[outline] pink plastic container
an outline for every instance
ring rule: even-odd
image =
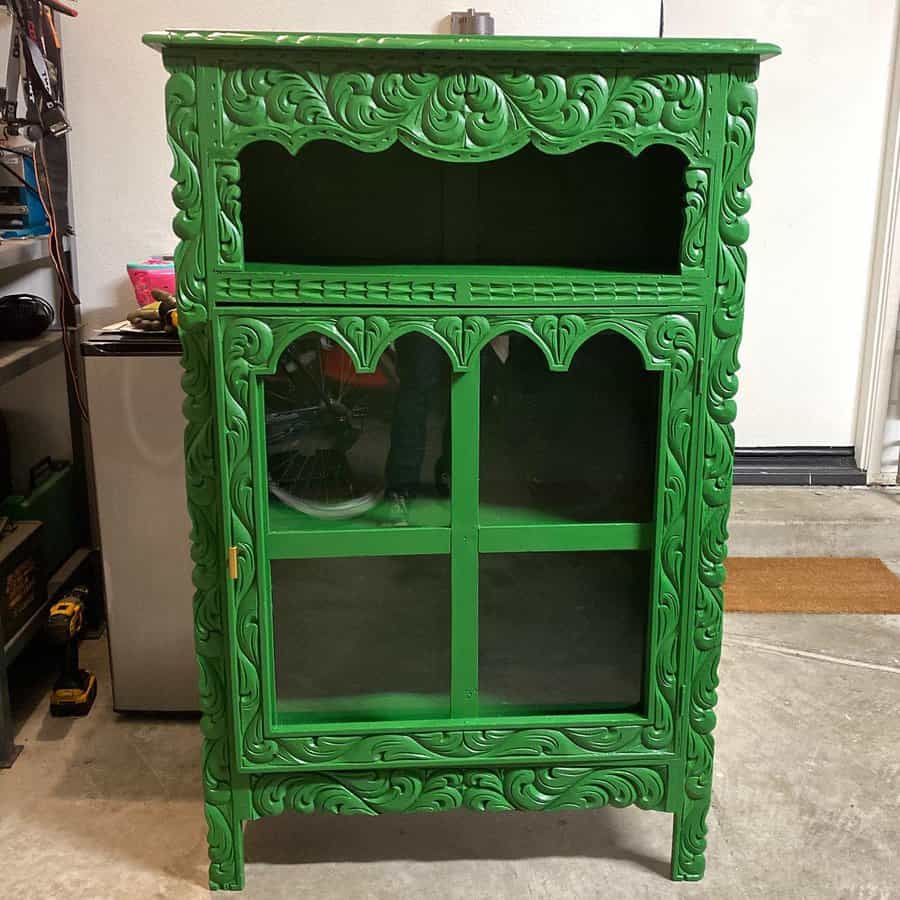
[[[151,294],[151,290],[156,289],[175,294],[175,275],[174,264],[172,260],[157,255],[139,263],[127,263],[127,270],[139,306],[143,307],[155,301]]]

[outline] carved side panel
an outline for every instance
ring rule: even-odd
[[[209,878],[212,888],[239,889],[243,883],[242,825],[236,809],[232,743],[230,737],[229,653],[227,639],[224,559],[217,464],[214,371],[206,293],[203,221],[200,184],[196,69],[192,62],[166,59],[170,76],[165,87],[169,142],[174,158],[172,176],[176,183],[172,195],[177,208],[173,228],[180,240],[175,255],[183,370],[187,502],[191,523],[194,596],[195,645],[200,674],[201,727],[204,735],[202,770],[210,861]]]
[[[501,314],[486,312],[472,315],[342,315],[335,313],[261,319],[241,317],[226,320],[222,343],[225,380],[225,446],[229,480],[232,541],[238,546],[239,568],[235,590],[237,679],[239,695],[238,739],[245,764],[287,768],[363,766],[377,760],[384,764],[520,763],[532,760],[589,761],[604,753],[672,751],[674,745],[679,619],[685,587],[686,505],[697,335],[693,319],[677,314],[624,317],[598,313]],[[648,725],[516,729],[500,727],[483,730],[450,730],[419,734],[277,736],[266,734],[260,678],[262,659],[258,562],[251,536],[255,533],[251,449],[251,400],[253,376],[273,371],[281,353],[296,337],[311,331],[327,335],[347,351],[358,371],[373,371],[381,353],[397,336],[414,330],[427,335],[446,351],[455,371],[465,371],[482,348],[498,334],[513,331],[526,335],[541,348],[552,371],[565,371],[583,341],[603,330],[616,330],[638,346],[649,369],[665,369],[667,418],[661,438],[661,502],[657,519],[659,580],[655,587],[658,600],[653,611],[653,669],[649,689],[651,717]]]
[[[186,421],[185,444],[188,509],[192,524],[191,538],[193,562],[195,645],[200,674],[201,727],[204,736],[202,770],[210,861],[209,884],[222,888],[239,888],[243,881],[243,872],[241,823],[236,813],[233,792],[232,748],[229,725],[229,655],[227,642],[224,559],[222,549],[214,409],[213,371],[208,323],[181,331],[184,374],[182,381],[185,397],[183,408]]]
[[[311,773],[255,776],[251,779],[253,810],[257,816],[280,814],[286,810],[308,813],[319,810],[340,814],[375,815],[392,812],[433,812],[465,807],[477,811],[529,810],[565,810],[595,808],[609,805],[620,808],[634,804],[644,809],[658,809],[664,806],[667,781],[665,768],[635,767],[600,769],[585,767],[435,770],[411,769],[347,773]]]
[[[712,347],[705,401],[705,439],[699,546],[699,575],[694,616],[690,624],[690,686],[683,812],[677,814],[673,848],[673,878],[698,881],[704,873],[708,809],[712,782],[717,671],[721,647],[727,527],[733,470],[735,399],[737,387],[738,353],[743,315],[746,256],[743,246],[749,233],[745,215],[751,205],[747,191],[751,181],[748,167],[753,148],[756,116],[755,70],[733,71],[728,81],[721,205],[718,217],[718,243],[716,267],[716,288],[712,319]]]
[[[175,255],[179,320],[183,329],[204,322],[208,317],[206,285],[206,268],[204,252],[204,227],[199,168],[200,164],[200,142],[198,126],[196,70],[193,62],[181,62],[167,58],[167,66],[170,76],[166,85],[166,105],[168,140],[173,156],[171,176],[176,183],[171,195],[178,211],[173,219],[173,229],[179,240]]]

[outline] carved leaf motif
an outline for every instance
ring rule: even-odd
[[[571,360],[574,348],[579,344],[587,329],[585,320],[582,316],[571,314],[566,314],[559,317],[556,354],[560,364],[567,367]]]
[[[461,316],[443,316],[436,320],[434,326],[436,333],[442,337],[453,349],[454,355],[460,367],[464,364],[465,356],[463,334],[463,321]]]
[[[476,352],[480,350],[490,330],[490,321],[485,316],[466,316],[464,324],[462,360],[468,364]]]
[[[374,315],[363,318],[359,316],[341,317],[336,323],[338,332],[345,338],[352,348],[352,352],[359,371],[371,371],[377,361],[376,351],[380,351],[387,343],[387,336],[390,330],[390,326],[387,320],[382,316]]]
[[[563,137],[586,131],[592,123],[600,120],[607,107],[610,91],[608,78],[598,74],[577,75],[567,78],[559,74],[536,75],[528,73],[498,76],[498,83],[523,120],[534,128],[554,137]]]
[[[706,222],[709,176],[705,169],[691,167],[686,171],[685,220],[682,242],[682,265],[698,267],[703,265],[706,237]]]
[[[554,365],[560,365],[558,334],[559,324],[559,317],[552,315],[540,315],[534,318],[532,325],[532,330],[546,349],[547,355]]]
[[[241,216],[240,167],[238,161],[219,161],[216,166],[216,188],[218,199],[218,240],[220,261],[227,264],[236,264],[243,262],[243,242],[241,226]]]

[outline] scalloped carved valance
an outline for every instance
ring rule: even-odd
[[[516,72],[467,65],[465,69],[432,65],[418,69],[362,69],[353,71],[285,66],[267,68],[227,67],[221,76],[224,145],[233,153],[252,140],[273,139],[294,152],[308,140],[330,138],[364,150],[383,149],[398,140],[418,153],[448,161],[483,161],[511,154],[529,142],[547,153],[566,153],[593,141],[611,141],[636,154],[651,143],[666,143],[678,147],[692,160],[704,153],[705,83],[698,74],[639,74],[620,69],[602,73],[589,70]]]

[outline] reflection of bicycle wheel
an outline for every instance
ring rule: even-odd
[[[295,341],[282,355],[276,373],[266,379],[266,429],[269,487],[271,494],[286,505],[318,519],[345,519],[363,515],[378,503],[384,493],[381,470],[355,466],[350,452],[362,439],[369,423],[371,404],[378,405],[380,395],[391,382],[391,362],[385,359],[374,374],[357,375],[348,354],[320,335],[309,335]]]

